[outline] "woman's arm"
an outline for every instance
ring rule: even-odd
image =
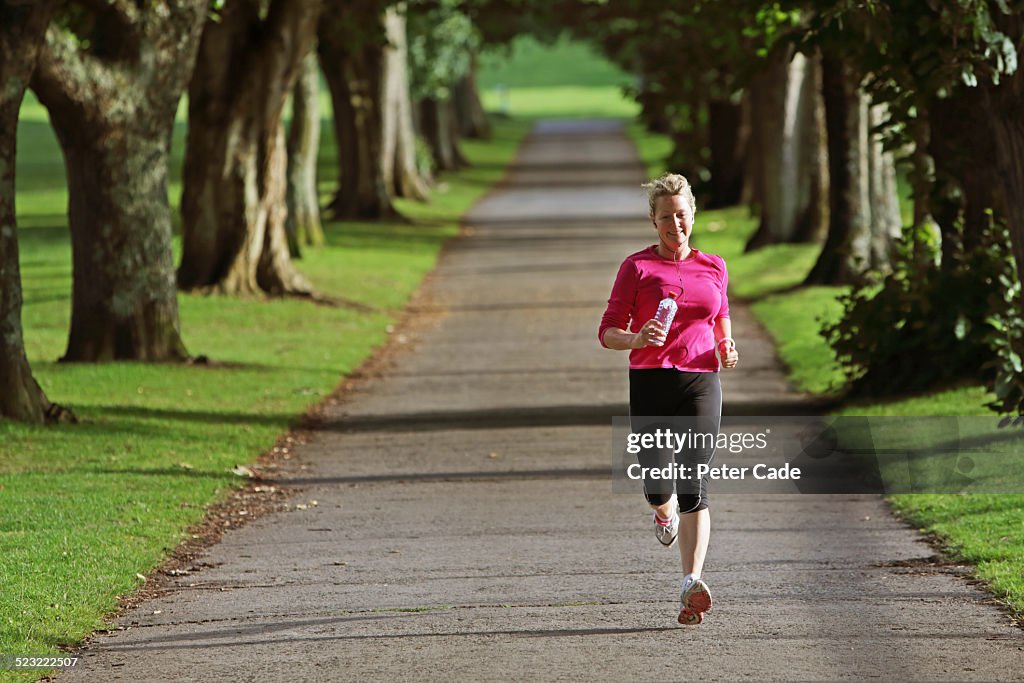
[[[627,350],[643,348],[650,345],[660,346],[665,342],[665,330],[657,321],[652,319],[645,323],[638,333],[631,333],[624,329],[610,327],[605,330],[602,337],[602,342],[605,347],[615,350]]]
[[[727,317],[720,317],[716,319],[714,327],[714,334],[716,341],[716,349],[720,358],[724,368],[734,368],[738,361],[738,354],[735,343],[731,335],[731,320]]]

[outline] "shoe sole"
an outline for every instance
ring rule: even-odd
[[[698,625],[702,623],[703,619],[703,613],[693,611],[688,608],[683,608],[680,613],[677,619],[678,623],[685,625]]]
[[[696,625],[702,622],[704,612],[710,611],[712,607],[712,600],[710,592],[707,586],[703,581],[698,579],[682,596],[682,602],[683,606],[678,617],[678,623],[685,625]]]

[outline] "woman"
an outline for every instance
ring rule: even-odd
[[[688,181],[681,175],[667,174],[644,185],[648,194],[651,219],[659,242],[627,257],[620,267],[598,332],[602,345],[613,350],[630,350],[630,412],[634,433],[651,427],[642,419],[647,416],[684,416],[696,419],[699,428],[718,434],[721,415],[720,367],[735,368],[739,358],[732,336],[727,294],[728,276],[723,258],[693,249],[689,243],[694,224],[695,200]],[[675,544],[678,536],[684,577],[678,623],[698,625],[712,605],[709,588],[701,578],[710,532],[706,476],[694,489],[677,482],[677,491],[658,489],[657,482],[645,480],[645,496],[653,509],[656,538],[668,548]],[[679,311],[667,330],[654,318],[660,300],[675,293]],[[709,449],[691,449],[676,456],[679,464],[708,461],[714,454],[713,437]],[[656,465],[660,454],[646,451],[639,456],[642,466]]]

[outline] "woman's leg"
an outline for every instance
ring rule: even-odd
[[[630,406],[631,428],[634,433],[652,433],[659,429],[670,428],[671,424],[653,418],[673,415],[678,403],[678,387],[674,371],[666,369],[651,369],[641,370],[631,369],[629,373],[630,385]],[[668,480],[644,478],[644,492],[648,503],[664,521],[674,516],[676,500],[673,483]],[[644,449],[637,456],[638,463],[645,468],[661,468],[671,463],[671,456],[663,450],[653,449]]]
[[[709,509],[705,508],[697,511],[680,515],[679,544],[683,572],[684,576],[692,575],[694,579],[701,577],[705,558],[709,543],[711,527]]]
[[[709,544],[711,527],[708,492],[709,479],[705,477],[699,483],[699,488],[679,496],[680,527],[679,538],[681,561],[684,576],[699,579],[702,574],[704,562]],[[720,380],[717,373],[703,373],[693,378],[686,393],[689,400],[684,413],[695,416],[694,427],[698,433],[713,434],[712,444],[717,437],[720,430],[722,399]],[[711,446],[696,455],[696,462],[707,464],[713,459],[715,447]]]

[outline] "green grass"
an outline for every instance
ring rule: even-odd
[[[823,323],[835,321],[841,313],[841,307],[834,297],[843,289],[830,287],[813,287],[800,289],[789,293],[770,296],[753,304],[754,313],[766,327],[776,341],[777,352],[789,370],[789,378],[799,390],[821,395],[832,393],[843,384],[844,376],[836,364],[832,350],[819,335],[795,334],[792,332],[811,323],[815,332]]]
[[[511,88],[507,95],[507,109],[503,104],[503,96],[493,90],[484,91],[481,95],[484,106],[489,112],[503,112],[515,117],[546,118],[557,117],[589,118],[627,118],[635,116],[639,110],[638,105],[626,96],[616,86],[555,86],[547,87]]]
[[[1020,616],[1024,611],[1024,496],[1003,494],[975,494],[971,495],[903,495],[890,497],[892,504],[899,513],[923,532],[935,535],[951,555],[974,565],[976,576],[987,583],[989,590]]]
[[[53,400],[73,407],[82,423],[46,428],[0,423],[0,653],[53,654],[99,627],[120,598],[133,592],[152,569],[184,539],[188,526],[203,519],[207,507],[239,483],[232,466],[249,463],[269,448],[308,407],[330,393],[341,378],[387,340],[387,327],[434,262],[443,242],[457,232],[458,217],[500,177],[535,116],[631,116],[636,109],[621,93],[622,74],[578,45],[557,43],[560,68],[574,58],[579,81],[539,81],[531,48],[501,67],[507,82],[531,87],[513,90],[513,118],[497,119],[492,141],[460,143],[475,166],[445,179],[428,204],[399,201],[397,207],[416,223],[327,223],[327,247],[306,251],[298,265],[322,293],[376,307],[374,314],[319,306],[303,301],[264,301],[180,295],[183,338],[192,355],[205,354],[218,363],[212,366],[151,366],[143,364],[65,365],[54,362],[65,348],[70,313],[71,257],[65,214],[67,198],[62,161],[45,111],[29,93],[20,116],[17,179],[26,348],[37,379]],[[178,203],[186,119],[183,101],[172,145],[169,195],[173,206]],[[324,125],[320,158],[321,198],[327,200],[336,176],[332,130]],[[35,679],[39,672],[0,672],[0,681]]]
[[[400,201],[398,207],[417,223],[328,223],[326,248],[307,250],[299,265],[322,293],[373,306],[375,313],[320,306],[300,300],[266,301],[181,295],[179,300],[184,341],[192,354],[205,354],[222,366],[158,366],[130,363],[95,365],[55,363],[65,347],[69,320],[70,248],[64,212],[66,193],[59,153],[39,106],[29,100],[19,131],[18,204],[25,303],[23,313],[26,347],[35,375],[51,399],[73,408],[82,423],[44,428],[0,422],[0,652],[28,654],[54,653],[102,625],[102,616],[116,608],[118,597],[130,594],[160,560],[183,540],[187,527],[203,518],[206,507],[240,482],[231,470],[265,452],[307,407],[329,394],[341,378],[387,340],[386,328],[435,261],[443,241],[457,233],[458,217],[500,177],[529,128],[527,121],[498,121],[491,142],[463,141],[463,149],[476,166],[448,178],[429,204]],[[332,190],[330,134],[324,140],[322,191]],[[29,680],[39,672],[0,672],[0,680]],[[180,163],[181,134],[175,138],[175,166]]]
[[[823,321],[837,320],[842,309],[836,300],[844,287],[798,287],[817,257],[818,247],[803,245],[775,245],[745,255],[741,248],[757,226],[744,207],[698,212],[693,242],[701,248],[724,256],[729,264],[731,295],[751,302],[754,313],[775,339],[779,355],[796,387],[815,394],[833,394],[844,378],[831,350],[819,332]],[[898,514],[926,533],[934,535],[950,555],[975,566],[976,576],[987,582],[989,590],[1018,614],[1024,613],[1024,494],[902,494],[888,497]],[[872,416],[993,416],[983,405],[993,398],[984,388],[966,381],[964,385],[921,395],[845,403],[836,414]],[[628,128],[651,177],[661,173],[671,144],[664,136],[649,134],[637,123]],[[743,330],[735,330],[735,334],[742,346]],[[905,218],[910,214],[906,200],[902,206]]]
[[[490,47],[481,54],[479,60],[478,82],[481,88],[488,89],[501,85],[509,88],[530,87],[575,86],[581,87],[626,86],[633,82],[633,77],[610,62],[587,43],[572,40],[564,35],[550,43],[543,43],[528,35],[516,37],[508,46]]]
[[[622,89],[632,81],[631,76],[610,63],[586,44],[562,38],[547,46],[527,36],[515,39],[509,48],[494,48],[480,56],[478,79],[482,100],[487,110],[519,117],[634,118],[640,108]]]
[[[643,124],[637,121],[632,121],[627,128],[627,132],[635,144],[640,158],[646,169],[646,176],[653,179],[666,171],[666,161],[672,150],[672,142],[668,136],[648,133]]]

